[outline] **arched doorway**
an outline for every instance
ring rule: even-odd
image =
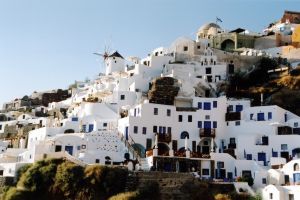
[[[231,39],[227,39],[223,41],[221,45],[221,49],[225,51],[231,51],[235,49],[235,45],[234,41],[231,40]]]
[[[138,152],[139,155],[143,158],[145,158],[146,154],[145,156],[146,151],[145,147],[142,145],[138,143],[136,143],[132,145],[133,149],[137,152]]]
[[[68,129],[63,132],[65,133],[75,133],[75,130],[73,129]]]
[[[158,155],[167,156],[169,155],[169,150],[170,150],[169,146],[165,143],[158,143]]]
[[[185,139],[187,137],[189,140],[189,133],[187,131],[183,131],[181,134],[180,138],[183,139]]]

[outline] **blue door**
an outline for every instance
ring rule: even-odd
[[[265,166],[266,164],[266,153],[258,153],[258,161],[263,161]]]
[[[243,109],[243,105],[236,105],[236,112],[241,112]]]
[[[125,139],[128,140],[128,127],[126,127],[125,130]]]
[[[211,121],[204,121],[204,128],[210,129],[211,127]]]
[[[71,155],[73,155],[73,146],[65,146],[65,151],[69,153]]]
[[[264,121],[265,120],[264,117],[264,113],[257,113],[257,120],[260,121]]]
[[[94,129],[94,125],[93,124],[89,124],[89,128],[88,132],[92,132]]]
[[[294,173],[293,175],[294,183],[300,183],[300,173]]]

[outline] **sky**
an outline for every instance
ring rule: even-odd
[[[260,32],[270,23],[280,19],[285,10],[300,11],[300,0],[170,0],[42,0],[0,0],[0,110],[2,107],[2,103],[31,94],[34,91],[41,91],[59,88],[66,88],[76,80],[84,80],[88,77],[92,78],[104,70],[101,58],[92,53],[97,52],[103,52],[106,45],[112,50],[118,50],[124,57],[133,56],[145,57],[150,52],[157,47],[170,45],[176,38],[183,36],[194,38],[199,27],[208,22],[215,22],[217,16],[223,21],[220,25],[226,29],[231,29],[242,27],[253,31]]]

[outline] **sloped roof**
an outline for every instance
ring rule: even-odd
[[[119,57],[123,59],[124,59],[121,54],[117,51],[115,51],[115,52],[108,56],[109,57]]]

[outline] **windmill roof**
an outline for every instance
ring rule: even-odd
[[[119,57],[123,59],[124,59],[120,53],[117,52],[119,51],[115,51],[115,52],[108,56],[109,57]]]

